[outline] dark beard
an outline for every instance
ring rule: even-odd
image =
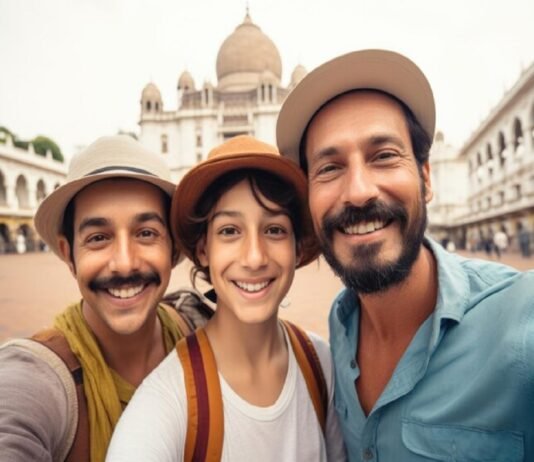
[[[347,287],[359,293],[370,294],[383,291],[405,280],[418,256],[423,242],[427,222],[426,205],[421,198],[421,214],[409,227],[408,213],[402,205],[398,204],[388,205],[378,200],[372,202],[362,207],[348,206],[337,215],[324,218],[319,240],[325,259]],[[333,233],[347,226],[351,226],[363,221],[377,220],[390,225],[394,222],[399,223],[403,244],[401,254],[395,261],[386,263],[379,263],[375,260],[382,246],[383,242],[355,246],[352,250],[352,259],[358,262],[358,266],[350,264],[345,267],[336,257],[333,250]]]

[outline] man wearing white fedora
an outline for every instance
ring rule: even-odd
[[[115,424],[136,388],[173,348],[177,340],[191,331],[194,326],[190,319],[160,302],[168,285],[171,271],[180,258],[180,250],[175,248],[167,223],[170,202],[175,186],[170,180],[170,172],[164,161],[128,136],[101,137],[71,160],[66,184],[58,188],[42,202],[35,216],[35,225],[42,239],[68,266],[78,284],[82,299],[56,317],[53,328],[40,332],[30,339],[20,339],[9,342],[0,349],[0,452],[2,461],[103,461]]]
[[[432,198],[429,153],[435,127],[435,108],[432,90],[424,74],[411,60],[395,52],[383,50],[362,50],[335,58],[309,73],[287,97],[276,124],[279,152],[295,160],[308,175],[310,211],[326,260],[347,286],[334,301],[329,320],[330,340],[336,371],[336,404],[350,461],[534,461],[534,272],[523,273],[496,263],[465,259],[447,252],[426,236],[426,203]]]

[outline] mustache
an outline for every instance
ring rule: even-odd
[[[405,208],[399,204],[388,204],[379,200],[375,200],[360,207],[349,205],[345,206],[338,214],[326,216],[323,220],[323,231],[327,238],[331,238],[335,230],[344,228],[356,225],[362,222],[379,221],[387,223],[397,219],[401,225],[401,229],[404,229],[408,221],[408,214]]]
[[[159,274],[153,270],[149,272],[134,272],[126,276],[116,275],[109,277],[96,278],[90,281],[88,285],[91,291],[105,290],[111,288],[118,288],[124,286],[130,286],[147,285],[151,283],[158,285],[161,283],[161,278]]]

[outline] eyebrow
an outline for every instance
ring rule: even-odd
[[[374,147],[390,143],[396,146],[401,149],[406,149],[406,145],[401,138],[393,135],[384,134],[380,134],[371,136],[369,140],[366,141],[366,145],[367,144]],[[339,151],[335,146],[329,146],[320,150],[312,155],[312,160],[319,160],[337,155]]]
[[[405,144],[401,138],[393,135],[373,135],[368,142],[372,146],[376,146],[390,143],[395,145],[402,150],[406,148]]]
[[[213,214],[210,221],[212,221],[221,216],[230,217],[234,218],[237,217],[241,217],[244,215],[238,211],[226,210],[222,210]],[[273,212],[262,207],[266,214],[272,217],[281,216],[290,216],[285,210],[281,209],[278,211]]]
[[[78,233],[80,233],[84,230],[92,227],[99,228],[112,225],[109,219],[101,217],[91,217],[82,220],[78,228]],[[162,217],[156,212],[145,212],[135,215],[133,222],[139,224],[154,220],[160,223],[164,226],[166,226],[166,224]]]

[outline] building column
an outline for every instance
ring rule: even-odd
[[[16,196],[15,187],[15,183],[12,178],[10,178],[6,176],[5,180],[6,196],[6,203],[8,208],[14,209],[18,209],[18,205]]]

